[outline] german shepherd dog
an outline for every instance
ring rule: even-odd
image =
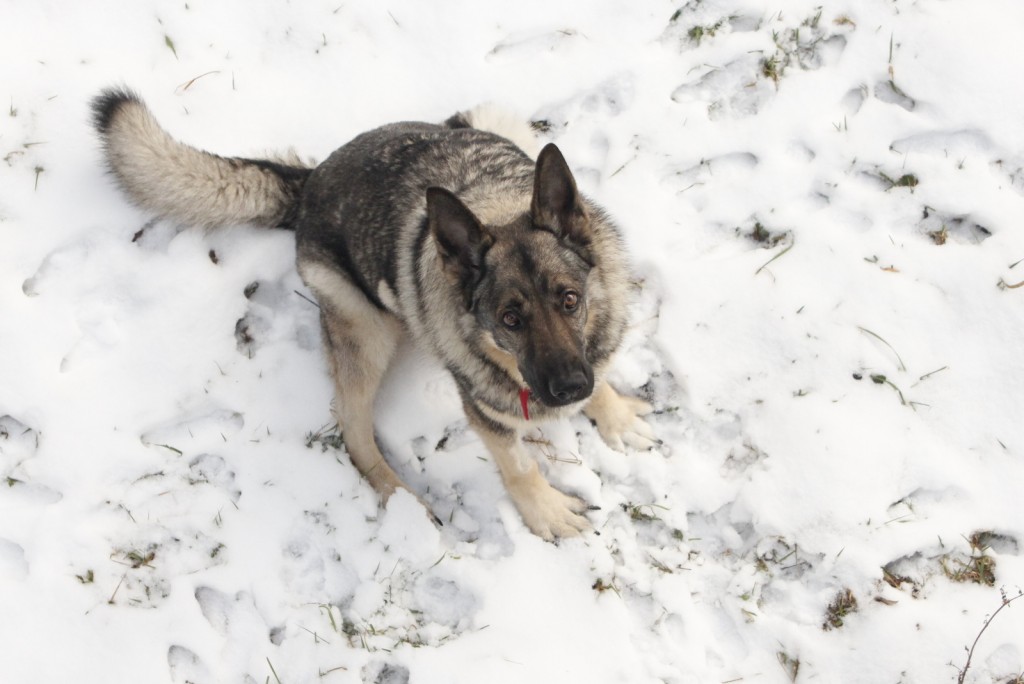
[[[603,378],[627,326],[628,265],[620,235],[603,210],[579,193],[570,169],[556,145],[549,144],[533,159],[511,139],[526,147],[534,145],[529,125],[495,116],[487,107],[456,114],[443,124],[395,123],[361,134],[313,169],[296,160],[226,158],[179,143],[163,130],[139,97],[127,89],[109,89],[93,99],[93,115],[110,171],[123,191],[139,207],[181,224],[211,227],[246,223],[295,231],[298,271],[320,306],[324,348],[336,390],[334,407],[351,461],[385,501],[398,487],[408,488],[386,462],[374,438],[373,400],[401,336],[407,334],[442,361],[457,385],[467,418],[494,458],[509,494],[529,529],[546,540],[577,535],[589,528],[586,502],[552,488],[521,443],[521,432],[537,422],[564,417],[582,409],[610,446],[648,448],[655,443],[652,429],[640,416],[651,410],[645,402],[618,394]]]

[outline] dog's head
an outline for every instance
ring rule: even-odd
[[[450,192],[435,187],[427,191],[428,220],[447,275],[458,286],[468,311],[474,316],[496,353],[507,355],[535,396],[545,405],[556,407],[586,399],[594,389],[594,371],[586,355],[586,325],[588,317],[587,279],[594,264],[591,247],[593,234],[590,217],[566,162],[555,145],[548,144],[537,157],[531,206],[519,217],[504,226],[484,226],[465,205]]]

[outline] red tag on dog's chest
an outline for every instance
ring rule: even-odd
[[[519,396],[523,414],[525,420],[529,421],[528,401],[530,394],[530,389],[520,389]]]

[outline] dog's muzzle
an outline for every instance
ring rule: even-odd
[[[583,361],[577,361],[573,363],[565,363],[553,364],[549,367],[538,369],[537,378],[526,378],[535,396],[544,404],[550,407],[559,407],[571,404],[585,399],[592,393],[594,384],[593,369]]]

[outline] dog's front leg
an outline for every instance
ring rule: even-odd
[[[589,402],[584,409],[584,414],[594,421],[603,440],[611,447],[619,451],[625,451],[626,445],[639,449],[649,449],[657,446],[658,442],[651,426],[640,417],[651,412],[652,408],[647,402],[631,397],[624,396],[615,391],[605,380],[595,390]]]
[[[475,407],[467,406],[466,412],[472,427],[481,437],[497,464],[508,493],[528,528],[535,534],[546,540],[576,536],[591,528],[590,523],[581,514],[590,507],[578,498],[564,494],[553,487],[540,472],[537,462],[524,449],[520,436],[516,430],[498,424],[481,414]]]

